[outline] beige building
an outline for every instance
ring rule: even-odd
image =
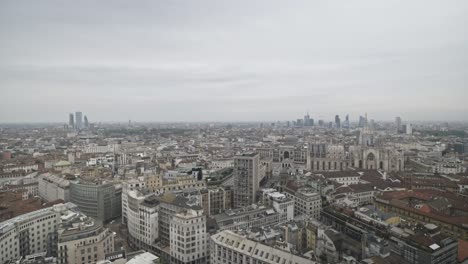
[[[206,217],[203,213],[203,210],[187,209],[173,216],[170,226],[170,250],[172,263],[181,263],[202,264],[207,263],[208,257],[208,244],[206,228]]]
[[[70,210],[69,214],[62,216],[62,223],[58,233],[58,259],[58,264],[82,264],[95,263],[98,261],[105,259],[105,255],[114,251],[114,236],[110,230],[103,227],[102,222],[94,220],[95,219],[86,216],[79,212],[71,212]]]
[[[160,193],[164,193],[170,191],[174,191],[183,190],[191,188],[206,188],[206,182],[203,180],[198,180],[192,176],[179,176],[172,180],[167,180],[162,178],[162,176],[151,176],[147,178],[146,182],[146,186],[148,190],[153,192]]]
[[[294,201],[294,217],[302,215],[312,217],[316,219],[320,219],[320,214],[322,203],[321,196],[312,189],[304,187],[300,188],[292,187],[285,187],[284,189],[286,197]]]
[[[232,190],[228,187],[216,187],[214,188],[209,188],[200,190],[201,195],[202,199],[202,206],[206,215],[212,215],[221,213],[228,209],[232,209]]]

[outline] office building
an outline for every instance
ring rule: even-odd
[[[103,226],[102,222],[87,216],[78,211],[69,211],[68,214],[62,216],[61,218],[62,222],[58,231],[57,255],[58,259],[58,264],[83,264],[94,263],[105,259],[105,255],[114,252],[114,236],[111,231]]]
[[[61,215],[71,209],[76,208],[73,204],[68,203],[66,204],[59,204],[52,207],[42,209],[21,215],[0,223],[0,263],[4,263],[12,259],[17,259],[24,256],[43,252],[47,252],[55,255],[57,246],[57,233],[58,227],[61,221]]]
[[[313,119],[311,119],[308,113],[304,116],[304,126],[313,126]]]
[[[342,125],[343,128],[350,128],[349,114],[348,116],[348,113],[345,117],[345,120]]]
[[[411,264],[450,264],[457,263],[458,249],[458,242],[454,239],[442,234],[437,226],[433,224],[426,224],[422,229],[416,226],[416,230],[411,233],[407,233],[398,228],[392,229],[393,236],[389,240],[393,252],[402,257]]]
[[[259,171],[260,167],[260,155],[257,153],[249,153],[235,156],[234,161],[234,197],[233,201],[235,207],[244,207],[256,203],[256,194],[259,189],[260,173]]]
[[[79,181],[77,182],[70,182],[70,201],[78,206],[81,211],[88,216],[106,222],[111,220],[121,215],[122,207],[122,202],[121,198],[122,194],[122,186],[114,183],[105,183],[95,182]]]
[[[134,247],[141,248],[147,250],[152,250],[152,246],[154,246],[159,236],[158,214],[159,208],[159,202],[155,195],[146,196],[136,190],[128,191],[128,199],[127,222],[126,224],[128,229],[129,239]]]
[[[412,135],[413,131],[412,125],[411,123],[407,123],[406,126],[406,134],[408,135]]]
[[[208,242],[206,228],[206,217],[203,213],[202,209],[187,209],[174,215],[170,224],[170,247],[172,263],[181,264],[181,263],[202,264],[207,263],[208,257]]]
[[[208,216],[221,213],[228,209],[232,209],[232,193],[231,188],[227,187],[213,187],[209,188],[200,190],[201,195],[202,199],[202,206],[206,215]]]
[[[74,128],[75,126],[74,120],[74,116],[73,113],[70,113],[69,116],[69,128]]]
[[[341,120],[338,114],[337,116],[336,114],[335,119],[335,127],[337,128],[341,128]]]
[[[159,235],[160,241],[163,246],[167,246],[170,245],[170,224],[174,216],[179,213],[183,212],[187,210],[193,210],[198,211],[204,209],[200,206],[200,202],[198,198],[194,196],[190,197],[185,197],[168,192],[158,198],[160,203],[159,215],[158,219],[159,223]]]
[[[82,112],[76,112],[75,115],[75,127],[76,129],[80,129],[83,128],[83,125]]]
[[[284,192],[285,190],[286,197],[293,201],[294,201],[294,217],[303,215],[317,219],[320,219],[320,214],[322,202],[320,194],[316,193],[312,189],[304,187],[298,188],[294,186],[289,185],[284,187]]]
[[[397,117],[395,118],[395,122],[396,132],[398,133],[402,132],[402,122],[401,117]]]

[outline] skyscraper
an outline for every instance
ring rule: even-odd
[[[308,113],[306,113],[308,114],[304,116],[304,126],[311,126],[310,121],[310,117]]]
[[[86,115],[84,117],[84,127],[87,128],[89,127],[88,119]]]
[[[257,153],[247,153],[234,157],[234,203],[235,207],[242,207],[250,205],[255,203],[256,194],[259,189],[259,180],[260,155]]]
[[[361,116],[359,118],[359,125],[357,125],[361,128],[363,128],[365,125],[366,121],[365,117]]]
[[[74,120],[74,116],[73,113],[70,113],[69,116],[69,128],[74,128],[75,126]]]
[[[402,131],[402,123],[401,116],[400,118],[399,116],[395,118],[395,120],[396,132],[399,133]]]
[[[345,120],[342,126],[344,128],[349,128],[350,126],[349,119],[349,115],[347,114],[345,118]]]
[[[336,128],[341,128],[341,121],[339,115],[336,115],[335,118],[335,124]]]
[[[406,126],[406,134],[411,135],[412,133],[412,127],[411,123],[407,123]]]
[[[76,124],[75,128],[80,129],[83,127],[82,112],[76,112],[75,115],[75,124]]]

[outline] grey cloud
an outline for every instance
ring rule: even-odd
[[[265,120],[294,119],[309,110],[312,116],[332,117],[337,113],[355,116],[366,111],[376,119],[390,119],[397,114],[409,119],[429,119],[433,118],[465,119],[468,111],[464,98],[468,97],[466,86],[468,73],[468,36],[465,31],[468,20],[468,4],[464,1],[367,1],[348,3],[336,3],[328,1],[173,1],[70,1],[46,0],[42,1],[1,1],[0,7],[0,94],[7,100],[0,105],[0,122],[15,121],[66,121],[67,113],[80,109],[92,120],[189,121],[214,120]]]

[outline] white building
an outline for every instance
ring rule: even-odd
[[[232,159],[223,159],[219,160],[215,160],[211,161],[210,168],[211,169],[218,170],[233,167],[234,165],[234,160]]]
[[[120,145],[118,144],[101,145],[95,144],[89,144],[85,146],[82,148],[83,153],[92,153],[94,154],[99,153],[114,153],[120,150]]]
[[[19,184],[8,184],[4,185],[4,189],[12,191],[17,192],[19,191],[22,192],[25,197],[29,197],[36,196],[39,194],[38,189],[38,182],[36,182],[24,183],[21,179]]]
[[[144,188],[146,186],[146,182],[142,180],[134,179],[133,179],[123,183],[122,192],[122,224],[125,225],[127,224],[128,201],[128,194],[129,192],[134,190],[139,191],[140,188]]]
[[[187,209],[185,211],[175,214],[170,225],[170,247],[172,263],[183,263],[200,264],[208,262],[208,238],[206,230],[206,216],[204,215],[202,210]]]
[[[294,205],[295,201],[292,199],[288,198],[286,194],[280,193],[273,189],[267,189],[263,190],[263,203],[266,204],[273,206],[277,212],[281,214],[285,220],[281,219],[280,222],[283,222],[291,220],[294,218]]]
[[[323,178],[334,181],[346,186],[353,184],[358,184],[361,176],[358,172],[354,171],[336,171],[334,172],[325,172],[317,175]]]
[[[150,246],[155,244],[159,236],[158,215],[159,207],[159,203],[154,195],[149,197],[142,194],[135,190],[128,192],[127,228],[133,243],[142,248],[148,249]]]
[[[59,176],[48,173],[39,175],[38,180],[38,191],[40,196],[47,201],[54,201],[60,199],[66,202],[70,201],[69,200],[69,189],[70,181],[66,180]]]
[[[412,129],[412,124],[411,123],[407,123],[406,126],[406,134],[411,135],[413,130]]]
[[[243,236],[226,230],[211,236],[210,247],[210,263],[213,264],[238,263],[249,264],[269,264],[273,263],[286,264],[315,264],[316,262],[293,254],[285,250],[269,246],[256,241],[250,240]]]
[[[132,258],[128,261],[127,260],[126,264],[156,264],[160,263],[160,261],[159,257],[155,255],[148,252],[147,252],[140,254]]]
[[[53,253],[56,248],[56,239],[55,234],[61,221],[61,213],[68,210],[76,207],[74,204],[68,203],[56,205],[25,214],[19,216],[0,223],[0,263],[4,263],[11,259],[47,251]]]
[[[4,172],[23,171],[27,173],[38,170],[38,164],[27,164],[23,165],[16,165],[6,166],[3,168],[3,172]]]
[[[320,195],[309,188],[300,188],[296,190],[285,187],[285,193],[288,198],[294,201],[294,217],[303,215],[315,218],[316,219],[320,219],[320,214],[322,201]]]

